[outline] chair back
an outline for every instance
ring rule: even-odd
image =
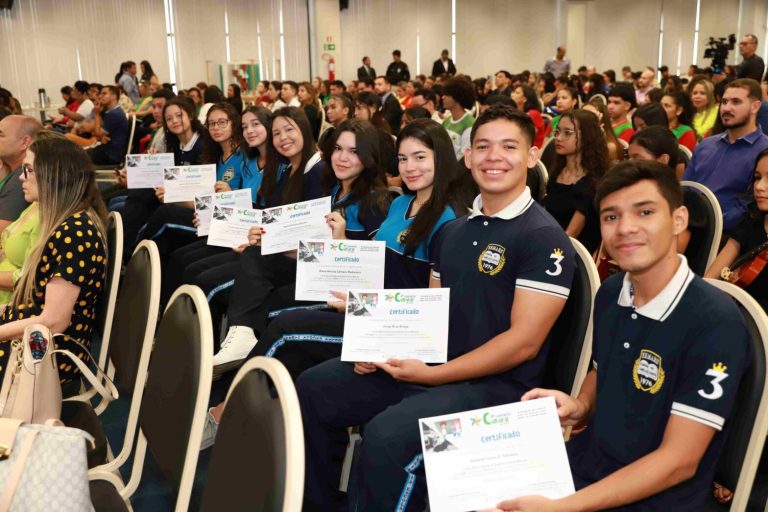
[[[719,249],[722,234],[723,224],[722,212],[718,200],[707,187],[699,183],[688,181],[681,181],[684,192],[684,203],[689,211],[689,224],[688,228],[691,234],[690,240],[684,254],[688,260],[689,267],[697,274],[702,276],[715,260]]]
[[[161,280],[161,262],[158,249],[154,241],[144,240],[136,248],[126,267],[123,286],[115,313],[113,334],[108,357],[122,388],[129,393],[133,391],[137,377],[140,373],[140,361],[145,348],[151,349],[158,317]]]
[[[249,360],[239,371],[230,388],[211,458],[202,501],[201,511],[219,511],[224,503],[229,511],[259,510],[266,512],[300,512],[302,504],[304,479],[304,441],[301,414],[295,388],[290,376],[282,363],[272,358],[256,357]]]
[[[161,471],[177,493],[176,511],[188,509],[212,381],[213,331],[210,313],[204,293],[197,286],[185,285],[177,289],[170,300],[158,328],[155,344],[149,365],[148,376],[139,417],[141,448],[148,447]],[[138,447],[134,465],[143,460]]]
[[[768,318],[759,304],[744,290],[730,283],[717,280],[707,279],[708,282],[730,295],[743,315],[750,336],[752,355],[751,364],[744,373],[735,398],[735,405],[726,426],[728,430],[728,436],[724,444],[716,467],[715,480],[727,488],[734,490],[734,496],[730,508],[733,512],[746,510],[755,477],[768,432],[768,385],[766,370],[768,366]]]
[[[555,165],[557,157],[556,149],[553,136],[545,140],[542,146],[539,160],[543,163],[545,168],[549,171],[553,169]]]
[[[527,181],[526,184],[530,189],[532,197],[539,202],[546,194],[548,178],[548,173],[545,164],[539,160],[538,160],[533,168],[528,169]]]
[[[605,105],[607,105],[607,100],[605,96],[605,95],[598,93],[591,96],[590,100],[595,99],[599,99]]]
[[[549,351],[542,386],[546,388],[557,389],[575,397],[588,371],[591,351],[592,325],[592,312],[594,297],[600,284],[597,270],[590,254],[580,242],[571,237],[571,241],[576,252],[576,268],[569,296],[563,309],[548,335]]]
[[[682,163],[686,167],[687,167],[692,157],[692,152],[685,146],[679,144],[679,152],[678,163]]]
[[[122,216],[117,212],[110,212],[108,217],[107,230],[107,246],[108,250],[107,275],[104,289],[106,293],[98,305],[97,314],[97,334],[101,340],[99,357],[98,361],[100,368],[105,368],[107,354],[111,337],[118,291],[120,283],[121,267],[123,259],[123,252],[124,246]]]
[[[134,114],[129,114],[128,117],[130,124],[129,136],[127,141],[126,150],[126,158],[123,159],[122,164],[124,166],[127,158],[127,155],[132,153],[133,146],[136,127],[137,122],[137,118]]]

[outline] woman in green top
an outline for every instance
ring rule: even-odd
[[[141,98],[134,108],[134,114],[140,119],[151,114],[152,95],[149,82],[143,81],[139,83],[139,91]]]
[[[25,261],[37,239],[39,234],[39,216],[38,203],[34,202],[22,212],[18,219],[7,227],[0,236],[0,304],[5,304],[10,301],[14,285],[20,274]]]
[[[562,115],[569,113],[578,107],[578,92],[574,89],[570,87],[564,87],[557,92],[556,101],[556,108],[559,114],[552,119],[550,132],[552,135],[557,128]]]
[[[717,121],[719,109],[715,101],[714,88],[713,82],[706,77],[700,75],[693,78],[688,89],[691,99],[696,111],[693,121],[693,127],[696,132],[697,136],[700,140],[708,136]]]

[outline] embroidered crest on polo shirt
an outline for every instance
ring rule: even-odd
[[[662,366],[662,357],[650,350],[643,349],[634,364],[633,369],[633,378],[636,388],[642,391],[654,394],[658,392],[663,385],[665,378],[665,372]]]
[[[234,177],[235,173],[234,168],[230,167],[225,170],[222,176],[222,181],[227,182],[231,181]]]
[[[490,243],[481,253],[478,259],[477,265],[480,272],[488,274],[492,276],[498,274],[503,269],[505,262],[505,247],[495,243]]]
[[[722,362],[718,362],[705,372],[705,375],[713,378],[710,382],[712,389],[711,391],[707,392],[703,389],[698,390],[698,394],[702,397],[711,400],[715,400],[719,398],[723,395],[723,387],[719,384],[729,376],[726,372],[727,368]]]
[[[561,263],[564,258],[564,253],[562,249],[556,248],[550,255],[550,259],[554,259],[554,268],[551,270],[546,270],[545,273],[551,276],[557,276],[561,274],[563,270]]]

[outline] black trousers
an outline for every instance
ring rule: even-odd
[[[174,250],[193,242],[197,239],[197,230],[192,224],[195,209],[175,204],[163,204],[156,209],[149,218],[141,234],[141,238],[154,240],[157,245],[163,264],[167,263],[170,255]]]
[[[280,254],[262,256],[260,246],[251,246],[241,254],[239,269],[235,277],[227,312],[230,325],[237,326],[241,325],[252,327],[258,338],[266,329],[270,308],[275,308],[278,303],[282,306],[297,302],[291,300],[291,288],[295,286],[296,266],[296,260]],[[280,293],[272,297],[273,291],[281,289]]]
[[[167,259],[162,277],[162,303],[165,304],[175,290],[183,284],[196,284],[195,278],[206,269],[214,268],[218,263],[206,265],[203,261],[215,256],[223,257],[226,255],[234,261],[237,261],[237,254],[226,248],[207,245],[207,237],[202,237],[197,240],[174,250]],[[202,266],[195,265],[202,262]]]
[[[152,189],[132,189],[128,191],[123,214],[124,246],[124,261],[128,261],[139,239],[139,233],[157,208],[161,205]]]
[[[306,370],[318,364],[341,355],[341,350],[345,316],[337,312],[301,308],[280,313],[272,318],[266,330],[248,357],[264,356],[277,358],[286,368],[294,381]]]

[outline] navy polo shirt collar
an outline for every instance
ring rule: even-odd
[[[688,265],[685,256],[678,254],[680,261],[679,267],[672,278],[659,294],[650,301],[641,307],[636,309],[635,312],[645,317],[659,321],[663,321],[672,313],[684,294],[694,275]],[[624,277],[623,285],[618,298],[618,306],[633,308],[632,286],[628,272]]]
[[[514,200],[500,211],[489,217],[505,220],[510,220],[523,214],[533,203],[529,188],[526,186],[525,190]],[[467,220],[480,216],[485,216],[482,210],[482,200],[480,194],[475,199],[470,213]]]
[[[742,140],[752,145],[758,140],[763,133],[759,124],[756,129],[748,134],[738,139],[734,143]],[[720,134],[720,140],[730,144],[728,137],[728,133],[727,130]]]

